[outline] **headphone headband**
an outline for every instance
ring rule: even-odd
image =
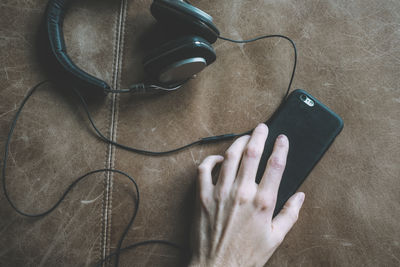
[[[46,25],[48,37],[51,49],[57,60],[66,71],[78,80],[82,80],[94,87],[96,91],[102,91],[103,93],[111,88],[106,82],[86,72],[77,66],[70,58],[67,53],[63,32],[63,25],[64,17],[69,4],[73,1],[69,0],[49,0],[46,11]]]

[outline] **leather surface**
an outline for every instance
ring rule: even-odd
[[[88,127],[87,120],[79,106],[76,97],[52,84],[49,84],[39,89],[26,105],[17,125],[10,148],[7,182],[11,197],[22,210],[33,213],[45,210],[55,202],[74,179],[88,171],[105,167],[109,159],[108,146],[96,139]],[[89,266],[100,259],[107,251],[108,222],[107,213],[107,176],[100,174],[91,177],[76,188],[71,193],[55,212],[45,218],[31,219],[22,217],[14,212],[5,200],[2,192],[0,196],[0,266]],[[38,39],[40,25],[43,21],[47,1],[2,1],[0,21],[1,29],[1,48],[0,55],[2,67],[0,100],[1,150],[3,151],[6,134],[16,108],[29,88],[41,80],[48,78],[46,67],[38,63],[45,60],[39,58],[38,49],[41,43]],[[113,65],[114,31],[119,5],[110,1],[99,2],[90,0],[75,3],[65,21],[64,31],[67,46],[71,47],[70,52],[71,58],[80,66],[89,72],[101,76],[110,83],[114,80]],[[111,98],[105,98],[90,103],[89,107],[98,125],[106,135],[110,135]]]
[[[400,103],[399,48],[400,3],[394,0],[382,1],[363,0],[347,1],[279,1],[201,0],[195,2],[198,7],[212,16],[222,35],[239,39],[269,33],[283,33],[294,39],[299,50],[299,63],[293,86],[306,90],[341,116],[346,126],[301,188],[306,194],[306,200],[298,222],[266,266],[398,266],[400,261],[400,213],[399,209],[400,173],[400,134],[399,107]],[[209,154],[222,154],[231,142],[199,146],[170,156],[148,157],[110,148],[95,137],[75,97],[50,85],[40,89],[28,103],[18,124],[12,144],[8,180],[11,196],[22,209],[37,211],[47,208],[74,178],[92,169],[114,166],[131,174],[137,181],[141,191],[141,204],[137,219],[124,244],[151,238],[167,239],[186,246],[188,242],[194,181],[198,164]],[[149,96],[110,95],[105,99],[89,103],[96,122],[104,133],[122,143],[147,149],[164,150],[179,146],[206,136],[245,131],[266,120],[277,107],[288,83],[292,64],[292,52],[289,42],[275,39],[242,45],[218,41],[214,44],[218,59],[182,88],[174,93]],[[129,183],[116,176],[98,175],[82,183],[53,214],[41,219],[26,219],[13,212],[0,193],[0,266],[90,266],[115,247],[132,211],[133,194]],[[66,16],[64,29],[70,56],[79,66],[117,88],[123,88],[145,78],[142,63],[145,48],[141,40],[156,23],[149,10],[151,1],[132,1],[86,0],[75,2]],[[4,149],[4,141],[15,109],[30,86],[47,77],[44,67],[38,63],[36,37],[46,5],[45,0],[15,1],[3,0],[1,4],[0,29],[0,61],[0,148]],[[124,253],[121,257],[121,266],[178,266],[185,257],[173,249],[155,245]]]

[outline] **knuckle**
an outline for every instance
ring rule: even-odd
[[[203,161],[203,163],[199,165],[197,169],[198,169],[198,172],[199,174],[203,174],[207,173],[208,169],[209,169],[207,165],[207,163],[206,165]]]
[[[227,151],[226,149],[225,155],[225,159],[230,160],[236,158],[237,156],[236,157],[237,153],[232,149],[228,149]]]
[[[207,156],[203,161],[198,167],[199,174],[200,173],[206,173],[210,171],[212,163],[215,161],[216,156],[212,155],[211,156]]]
[[[286,203],[283,208],[283,212],[287,217],[290,222],[294,224],[298,219],[299,215],[290,204],[291,203]]]
[[[258,209],[262,211],[266,211],[270,209],[270,205],[268,204],[263,200],[258,199],[257,201],[256,199],[255,205]]]
[[[277,156],[273,155],[269,158],[269,162],[268,163],[270,167],[278,171],[283,171],[285,168],[285,160]]]
[[[245,188],[239,188],[236,194],[236,198],[235,198],[238,204],[241,205],[247,203],[251,200],[251,196],[250,191]]]
[[[276,197],[274,196],[257,196],[255,199],[255,206],[261,210],[262,211],[264,211],[269,210],[273,208],[274,204],[276,201]]]
[[[200,202],[202,207],[205,208],[207,208],[210,204],[212,201],[211,197],[207,194],[203,192],[202,191],[199,195]]]
[[[214,197],[216,201],[217,202],[221,202],[225,201],[228,197],[229,196],[229,192],[226,187],[221,187],[217,190],[216,191]]]
[[[262,150],[258,147],[254,145],[248,145],[245,150],[245,155],[250,158],[257,158],[261,156],[262,152]]]
[[[297,222],[298,218],[298,213],[293,211],[288,211],[288,216],[290,219],[292,223],[293,223]]]

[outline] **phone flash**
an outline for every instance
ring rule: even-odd
[[[303,94],[301,94],[300,97],[301,100],[306,104],[311,107],[315,106],[314,105],[314,101],[307,96]]]

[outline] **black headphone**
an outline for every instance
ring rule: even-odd
[[[47,7],[45,24],[50,47],[55,58],[65,73],[84,83],[86,88],[91,87],[98,93],[106,94],[110,92],[127,92],[154,89],[173,90],[178,88],[194,75],[216,60],[216,55],[211,45],[219,38],[228,41],[236,43],[247,43],[267,38],[284,38],[290,42],[294,51],[294,57],[293,68],[288,87],[283,100],[288,96],[296,69],[297,57],[297,52],[295,44],[289,37],[277,34],[260,36],[249,40],[233,40],[219,35],[219,31],[213,23],[211,16],[185,2],[178,0],[153,0],[151,7],[151,12],[156,19],[171,28],[177,28],[182,31],[183,37],[168,42],[158,47],[144,59],[144,67],[146,71],[156,82],[155,84],[137,84],[126,90],[113,90],[106,82],[87,73],[75,65],[67,53],[62,28],[64,16],[68,5],[73,0],[50,0]],[[120,251],[130,249],[144,245],[157,243],[179,248],[179,246],[167,240],[149,240],[135,243],[126,247],[122,248],[122,243],[134,221],[139,205],[139,188],[134,179],[126,173],[116,169],[102,169],[91,171],[77,178],[67,189],[61,197],[51,208],[36,214],[27,213],[17,207],[10,197],[6,185],[6,168],[10,142],[18,119],[24,106],[28,100],[38,88],[51,80],[46,80],[37,84],[29,90],[18,108],[11,125],[4,148],[4,160],[1,175],[4,194],[6,199],[14,210],[23,216],[32,217],[40,217],[48,215],[56,209],[66,196],[80,181],[93,174],[101,172],[109,172],[118,173],[129,179],[135,185],[137,200],[133,214],[124,232],[119,239],[116,250],[100,261],[99,266],[115,255],[115,266],[118,266]],[[78,91],[74,90],[78,96],[92,126],[102,140],[117,147],[140,154],[156,156],[170,154],[198,144],[202,144],[229,139],[251,133],[251,130],[240,134],[227,134],[205,137],[186,145],[167,151],[152,151],[134,148],[116,142],[103,135],[94,122],[84,99]]]
[[[216,60],[216,54],[211,44],[215,42],[219,36],[219,31],[214,24],[211,16],[190,4],[180,0],[154,0],[151,6],[151,12],[154,17],[160,24],[165,25],[169,28],[179,31],[180,37],[169,41],[153,49],[143,60],[144,69],[150,79],[151,83],[142,83],[133,85],[128,89],[114,90],[104,81],[86,72],[78,67],[67,54],[62,27],[65,14],[68,7],[72,0],[50,0],[47,7],[46,14],[46,25],[47,33],[51,50],[57,61],[65,71],[86,87],[90,87],[95,92],[106,94],[110,92],[143,92],[157,90],[164,90],[169,91],[177,89],[194,76]]]

